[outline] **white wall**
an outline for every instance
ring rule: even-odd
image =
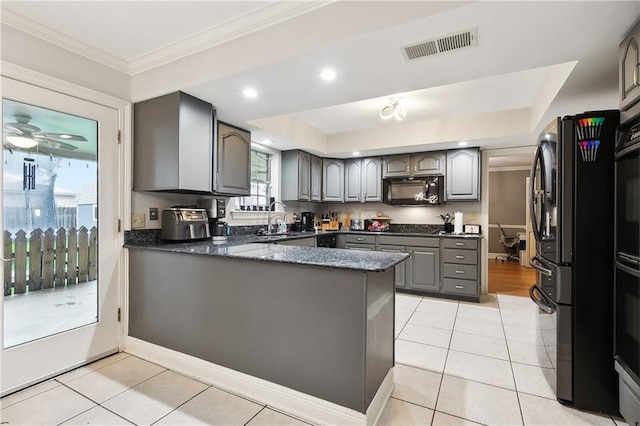
[[[70,82],[125,100],[131,100],[131,78],[127,75],[112,68],[100,64],[94,61],[12,27],[2,23],[0,27],[1,35],[1,56],[2,60]]]

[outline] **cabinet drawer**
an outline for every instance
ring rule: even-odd
[[[408,246],[433,247],[439,247],[440,243],[440,238],[418,237],[399,236],[395,236],[379,235],[379,244],[399,245]]]
[[[376,236],[374,235],[349,234],[347,234],[345,239],[346,243],[372,244],[376,244]]]
[[[443,275],[445,278],[464,279],[477,279],[477,266],[473,265],[454,264],[445,263],[443,266]]]
[[[371,244],[351,243],[347,243],[345,246],[346,249],[353,250],[371,251],[375,251],[375,244]]]
[[[468,250],[450,249],[444,249],[443,262],[448,263],[469,264],[476,265],[478,261],[477,258],[477,251]]]
[[[465,249],[477,249],[478,245],[478,240],[467,239],[459,238],[460,239],[454,238],[444,238],[443,246],[444,248]]]
[[[473,280],[462,280],[458,279],[444,278],[443,281],[443,292],[448,293],[462,294],[467,295],[471,295],[475,296],[478,295],[478,286],[477,281]]]

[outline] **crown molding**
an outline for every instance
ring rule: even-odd
[[[117,57],[34,21],[5,8],[1,9],[0,22],[80,55],[131,76],[138,74],[258,31],[316,10],[333,3],[338,0],[299,2],[292,1],[276,2],[270,3],[257,10],[252,11],[224,23],[211,27],[196,34],[170,44],[128,61]]]
[[[158,49],[134,59],[129,63],[131,76],[135,75],[202,51],[214,47],[297,17],[329,5],[338,0],[329,0],[327,1],[295,2],[286,1],[270,3],[259,9],[247,13],[224,23],[211,27],[196,34]]]
[[[114,69],[123,73],[130,74],[128,62],[86,44],[74,38],[68,36],[55,30],[37,23],[23,16],[2,7],[0,15],[0,22],[26,33],[44,40],[70,51]]]

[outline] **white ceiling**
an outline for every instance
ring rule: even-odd
[[[133,102],[179,89],[214,103],[221,119],[251,128],[254,139],[272,138],[277,149],[297,147],[342,158],[357,148],[362,154],[453,147],[464,136],[470,145],[489,148],[533,144],[536,135],[552,117],[594,109],[617,108],[617,45],[640,14],[639,1],[503,2],[441,2],[345,1],[320,2],[210,1],[192,2],[20,2],[2,1],[2,22],[57,43],[132,75],[131,95]],[[433,56],[409,63],[401,56],[400,46],[457,31],[477,28],[478,46]],[[401,124],[379,120],[378,109],[394,94],[401,94],[408,106],[407,118]],[[329,83],[318,78],[319,71],[328,66],[335,68],[337,79]],[[248,100],[240,94],[247,85],[257,89],[259,98]]]

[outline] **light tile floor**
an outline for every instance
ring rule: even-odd
[[[541,343],[543,331],[550,325],[537,319],[537,310],[528,299],[511,296],[488,296],[479,304],[452,301],[397,294],[395,391],[380,421],[380,425],[610,425],[625,425],[621,419],[572,409],[561,405],[554,399],[553,384],[555,369]],[[197,381],[125,353],[120,353],[75,370],[0,400],[0,423],[15,425],[59,424],[142,425],[160,424],[169,425],[215,424],[230,425],[304,425],[308,423],[270,407]]]

